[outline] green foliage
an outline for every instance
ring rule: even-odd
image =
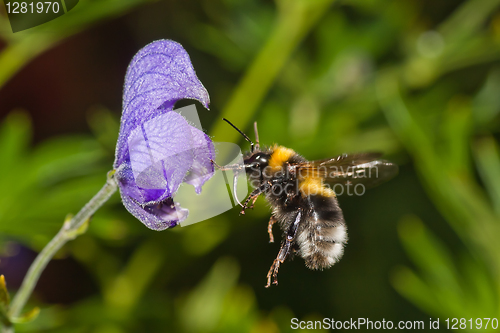
[[[408,268],[400,268],[396,270],[392,280],[396,289],[411,300],[417,305],[436,316],[443,318],[451,317],[458,318],[495,318],[499,311],[499,305],[495,290],[497,290],[491,271],[475,258],[466,255],[461,258],[454,258],[447,248],[416,217],[403,219],[400,224],[400,236],[408,253],[420,272],[418,275]]]
[[[2,66],[0,69],[0,88],[19,70],[32,59],[56,44],[63,39],[70,36],[103,19],[119,15],[128,10],[149,0],[80,0],[78,6],[77,13],[71,11],[57,19],[36,27],[13,34],[8,26],[8,22],[4,17],[0,22],[1,37],[9,43],[0,54],[0,62]]]
[[[351,235],[343,260],[324,272],[308,272],[300,258],[282,266],[279,287],[264,290],[265,275],[279,245],[268,243],[266,230],[269,208],[258,200],[255,210],[240,218],[235,210],[196,225],[157,233],[146,229],[123,209],[116,195],[91,219],[87,232],[67,245],[60,257],[72,257],[86,271],[83,280],[93,283],[92,292],[64,306],[45,301],[42,288],[29,306],[42,308],[37,320],[16,327],[16,331],[87,332],[291,332],[290,318],[305,320],[368,318],[372,320],[428,320],[429,316],[441,318],[499,318],[500,312],[500,152],[498,144],[500,124],[500,25],[499,0],[442,1],[438,4],[416,1],[356,0],[334,1],[234,1],[226,0],[193,2],[81,0],[77,7],[59,19],[18,34],[1,33],[6,46],[0,52],[0,87],[5,88],[10,79],[33,58],[94,24],[126,13],[127,38],[136,39],[133,44],[145,44],[154,36],[179,39],[190,52],[196,71],[211,93],[212,105],[207,124],[214,141],[238,141],[240,136],[219,119],[224,116],[250,135],[252,121],[258,121],[261,144],[278,143],[292,148],[309,159],[319,159],[346,152],[381,151],[401,166],[401,176],[359,198],[339,197]],[[97,106],[88,110],[88,125],[93,135],[73,134],[32,143],[33,129],[27,111],[13,110],[0,125],[0,239],[7,257],[12,240],[39,251],[57,231],[68,213],[76,213],[101,187],[111,166],[119,123],[118,110]]]
[[[2,189],[8,189],[8,194],[0,195],[0,226],[3,235],[14,236],[28,244],[32,244],[38,247],[44,246],[61,226],[61,222],[69,211],[77,212],[81,207],[102,185],[106,169],[102,164],[104,157],[103,151],[99,144],[92,138],[74,136],[50,139],[33,149],[28,148],[31,135],[31,126],[29,117],[25,112],[15,111],[6,118],[0,129],[0,150],[1,170],[0,183]]]

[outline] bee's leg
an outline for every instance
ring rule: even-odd
[[[243,205],[243,208],[240,214],[244,215],[247,208],[249,208],[248,205],[251,199],[255,201],[258,197],[260,195],[268,189],[272,184],[271,182],[266,182],[259,187],[252,191],[245,201]]]
[[[236,170],[240,170],[244,168],[244,166],[239,164],[235,164],[222,166],[218,165],[213,159],[210,159],[211,163],[218,169],[222,171]]]
[[[286,238],[282,241],[280,250],[277,257],[274,261],[267,275],[267,285],[264,287],[268,288],[271,284],[271,278],[273,278],[273,284],[278,285],[277,275],[280,265],[286,260],[292,249],[300,220],[302,215],[302,211],[303,210],[299,209],[296,217],[294,222],[289,228],[286,235]]]
[[[268,232],[270,240],[269,242],[272,243],[274,242],[274,239],[272,231],[273,224],[277,222],[277,219],[273,216],[272,216],[269,221],[268,226]]]
[[[254,196],[256,197],[252,200],[252,204],[247,208],[253,209],[256,201],[258,198],[258,196]]]

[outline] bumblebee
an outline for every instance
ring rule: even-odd
[[[287,259],[297,254],[303,258],[307,267],[313,270],[321,270],[332,266],[341,259],[348,239],[345,221],[336,197],[336,187],[351,186],[356,192],[356,187],[363,186],[374,186],[395,176],[398,171],[397,165],[381,159],[381,153],[344,154],[333,158],[315,161],[309,161],[291,149],[276,145],[266,148],[260,147],[256,122],[254,126],[256,143],[255,144],[241,131],[226,119],[224,119],[244,137],[251,145],[251,151],[244,156],[244,165],[230,165],[218,168],[225,170],[244,170],[251,185],[254,189],[243,203],[237,201],[242,207],[241,215],[246,209],[252,208],[259,195],[264,195],[272,208],[272,215],[268,224],[270,242],[275,241],[271,229],[276,222],[284,233],[280,249],[267,275],[267,288],[273,284],[278,285],[277,275],[280,266]],[[236,189],[237,172],[235,172],[235,181],[233,185]]]

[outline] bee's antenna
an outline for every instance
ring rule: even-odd
[[[222,119],[225,121],[240,133],[245,139],[247,141],[251,144],[251,152],[255,151],[254,150],[254,144],[250,139],[250,138],[234,125],[228,120],[225,118]]]
[[[258,132],[257,126],[257,122],[254,122],[254,128],[256,144],[255,145],[255,149],[259,150],[260,148]]]

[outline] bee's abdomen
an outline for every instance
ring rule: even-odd
[[[320,269],[327,268],[333,265],[341,259],[347,239],[347,231],[342,212],[338,206],[336,198],[314,197],[311,196],[311,202],[313,209],[304,218],[303,228],[299,228],[297,236],[297,243],[300,255],[305,259],[306,266],[311,269]]]

